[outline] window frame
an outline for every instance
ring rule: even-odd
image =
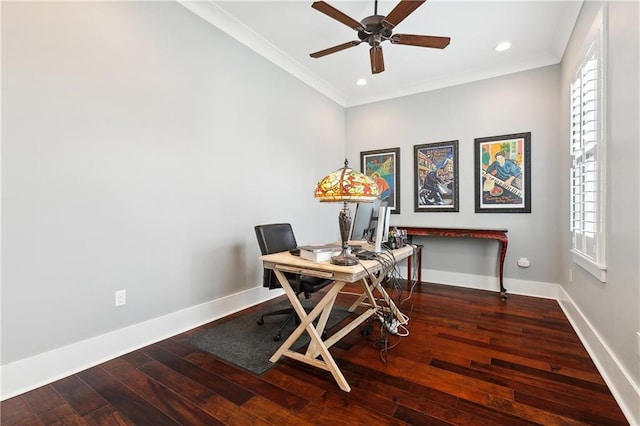
[[[606,4],[598,12],[587,35],[580,55],[581,59],[575,70],[570,86],[569,109],[570,128],[569,145],[571,164],[570,172],[569,225],[571,236],[571,252],[573,262],[581,267],[602,282],[606,282],[606,179],[606,92],[606,34],[605,27]],[[595,138],[589,141],[590,145],[585,147],[584,124],[583,119],[593,110],[585,112],[585,76],[590,70],[592,60],[596,61],[596,107],[595,115],[596,123]],[[575,97],[576,84],[580,85],[579,105],[580,137],[578,146],[576,146],[574,117],[576,105],[574,101]],[[584,177],[595,178],[594,185],[587,189],[591,180]],[[593,165],[596,170],[584,170]],[[593,208],[584,207],[595,204]],[[590,220],[585,219],[591,213]]]

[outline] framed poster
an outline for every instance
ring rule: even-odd
[[[500,213],[531,213],[530,201],[531,191],[530,152],[531,132],[523,133],[481,138],[475,138],[475,213],[487,212]]]
[[[414,179],[415,189],[414,194],[415,212],[459,212],[459,198],[458,193],[459,186],[458,163],[458,140],[444,142],[414,145]]]
[[[380,192],[380,200],[387,203],[390,208],[392,214],[400,214],[400,166],[399,162],[400,148],[385,149],[361,152],[361,172],[374,179],[378,185]]]

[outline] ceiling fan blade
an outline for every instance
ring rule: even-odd
[[[389,29],[393,29],[396,26],[426,1],[427,0],[402,0],[396,6],[384,19],[382,22],[383,26]]]
[[[395,34],[390,39],[391,43],[396,44],[409,45],[421,47],[435,48],[442,49],[448,46],[450,42],[450,37],[427,36],[423,35]]]
[[[364,30],[364,28],[361,23],[350,17],[345,14],[327,3],[323,1],[317,1],[312,3],[312,8],[313,8],[338,21],[344,24],[357,31]]]
[[[384,60],[381,46],[371,47],[370,52],[371,70],[373,74],[381,73],[385,70],[384,65]]]
[[[313,58],[317,58],[321,57],[352,47],[359,45],[362,41],[350,41],[345,43],[328,48],[317,52],[312,53],[309,55]]]

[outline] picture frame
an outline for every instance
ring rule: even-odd
[[[458,139],[449,141],[414,145],[414,212],[459,212],[459,184],[458,151]]]
[[[360,164],[361,172],[375,180],[379,187],[381,193],[380,196],[381,201],[386,201],[391,210],[391,214],[400,214],[400,164],[399,160],[400,154],[400,147],[367,151],[360,152]]]
[[[531,141],[531,132],[476,138],[474,154],[475,190],[475,213],[531,213],[531,173],[530,169]]]

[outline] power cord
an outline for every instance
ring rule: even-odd
[[[380,336],[373,343],[374,348],[380,349],[380,358],[383,363],[387,363],[388,352],[399,344],[403,337],[407,337],[409,333],[408,325],[410,317],[399,311],[398,307],[411,298],[414,288],[417,283],[417,278],[411,277],[411,290],[407,298],[402,298],[402,291],[399,280],[401,276],[396,258],[391,250],[386,246],[384,246],[385,251],[380,253],[372,259],[376,261],[380,264],[381,268],[376,277],[360,262],[367,274],[369,280],[380,279],[380,284],[390,289],[387,292],[389,299],[396,301],[394,308],[391,308],[391,304],[387,303],[387,306],[381,306],[377,317],[380,322]],[[373,328],[369,321],[361,331],[363,336],[369,336]],[[412,261],[417,263],[415,246],[413,252]],[[397,339],[393,344],[389,344],[391,336],[395,336]],[[376,303],[382,304],[388,302],[385,300],[380,300],[376,298]],[[417,269],[414,267],[414,277],[417,273]],[[411,313],[413,309],[413,304],[411,304]]]
[[[384,316],[378,314],[378,318],[382,325],[390,334],[395,335],[401,337],[407,337],[409,334],[409,330],[401,323],[394,317],[385,318]],[[408,322],[408,318],[406,321]]]
[[[409,293],[406,298],[401,301],[401,305],[408,300],[410,300],[413,294],[414,290],[416,286],[419,282],[417,278],[418,272],[418,266],[417,251],[416,246],[412,245],[413,251],[411,258],[412,262],[412,276],[407,278],[411,284],[409,288]]]
[[[380,349],[379,355],[382,362],[386,364],[387,362],[387,355],[389,351],[394,348],[400,343],[401,339],[399,336],[396,342],[390,345],[389,342],[389,338],[385,336],[381,335],[373,344],[374,348]]]

